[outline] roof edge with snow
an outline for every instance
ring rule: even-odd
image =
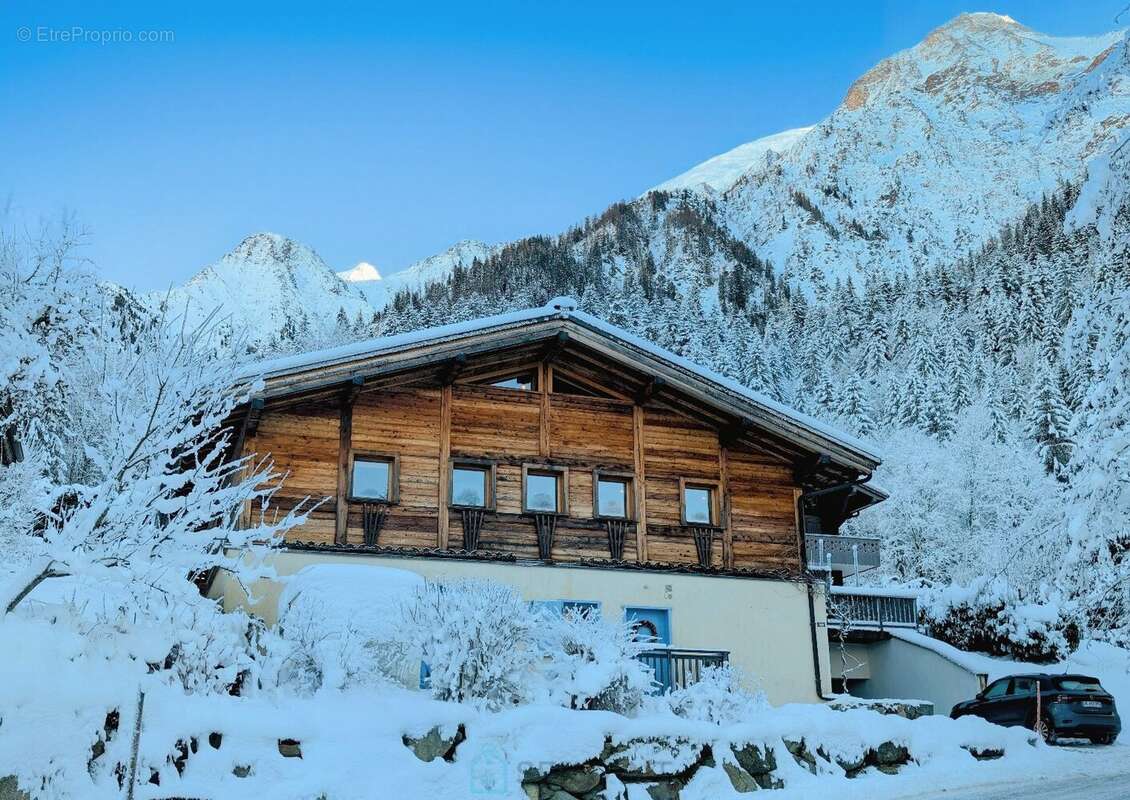
[[[865,473],[871,473],[882,459],[876,447],[689,360],[581,310],[573,298],[559,297],[542,306],[325,349],[250,364],[237,371],[235,382],[245,384],[264,382],[265,396],[300,391],[318,376],[332,373],[335,380],[347,380],[354,374],[363,374],[363,368],[351,374],[348,367],[355,362],[373,363],[417,347],[453,343],[557,320],[565,330],[614,343],[641,368],[649,369],[728,412],[751,417],[753,422],[782,434],[814,453],[827,452],[831,457]]]

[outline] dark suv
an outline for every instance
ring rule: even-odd
[[[994,723],[1006,726],[1020,725],[1032,729],[1037,727],[1037,707],[1041,716],[1043,736],[1051,743],[1060,738],[1089,738],[1093,743],[1112,744],[1120,733],[1121,725],[1113,697],[1102,687],[1096,678],[1071,674],[1028,674],[1007,677],[994,681],[973,700],[961,702],[954,706],[950,716],[955,719],[965,715],[975,715]]]

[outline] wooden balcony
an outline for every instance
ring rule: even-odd
[[[857,587],[832,586],[827,600],[828,626],[843,630],[882,630],[891,628],[918,629],[917,599],[914,593],[894,590],[872,589]]]
[[[640,654],[638,658],[653,669],[655,676],[655,682],[661,692],[683,688],[700,680],[704,668],[724,666],[729,660],[729,652],[672,648],[663,647],[651,649]]]
[[[846,577],[877,568],[880,564],[880,542],[879,538],[850,536],[831,534],[814,534],[810,533],[805,535],[808,570],[823,573],[839,572]]]

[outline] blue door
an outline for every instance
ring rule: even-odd
[[[651,643],[654,650],[644,655],[643,660],[654,669],[655,680],[662,692],[672,688],[672,674],[670,660],[663,651],[671,645],[670,624],[670,610],[665,608],[637,607],[625,607],[625,619],[635,625],[637,639]]]

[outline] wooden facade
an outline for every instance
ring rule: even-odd
[[[449,504],[450,467],[457,463],[488,463],[494,468],[493,507],[483,511],[479,549],[537,560],[538,543],[533,516],[523,512],[523,467],[562,468],[568,501],[557,521],[552,547],[553,561],[611,560],[608,524],[594,513],[594,479],[605,474],[630,478],[632,502],[623,529],[622,559],[626,561],[700,565],[697,542],[709,537],[711,567],[793,571],[800,568],[792,465],[723,441],[715,428],[657,403],[552,392],[550,380],[542,380],[536,392],[459,382],[446,386],[362,390],[353,398],[319,399],[264,411],[254,433],[244,438],[244,454],[269,455],[287,478],[275,505],[282,513],[306,497],[322,501],[305,525],[293,532],[293,539],[318,544],[363,545],[363,503],[348,497],[349,465],[355,453],[383,456],[396,461],[395,493],[390,499],[377,543],[383,547],[462,549],[463,515]],[[718,487],[715,525],[690,526],[682,519],[680,489],[686,483]]]
[[[819,467],[825,484],[859,473],[823,458],[805,466],[819,452],[790,451],[788,441],[744,418],[727,416],[646,369],[551,328],[536,335],[470,349],[446,355],[407,361],[403,367],[374,380],[360,371],[329,381],[295,383],[289,374],[246,412],[238,452],[270,457],[287,479],[273,505],[282,513],[305,498],[321,502],[306,524],[292,532],[292,541],[325,546],[462,551],[468,542],[481,554],[533,560],[683,567],[793,575],[803,572],[803,536],[798,525],[798,498]],[[350,495],[350,468],[356,458],[381,460],[396,485],[379,505]],[[474,510],[452,506],[452,469],[456,465],[478,466],[489,476],[489,501]],[[556,513],[533,513],[524,502],[524,483],[530,473],[558,477],[562,493]],[[597,514],[594,484],[603,479],[621,483],[627,507],[623,519],[606,519]],[[709,506],[709,523],[689,520],[684,500],[687,489],[698,490]],[[521,373],[530,388],[501,387],[493,384]]]

